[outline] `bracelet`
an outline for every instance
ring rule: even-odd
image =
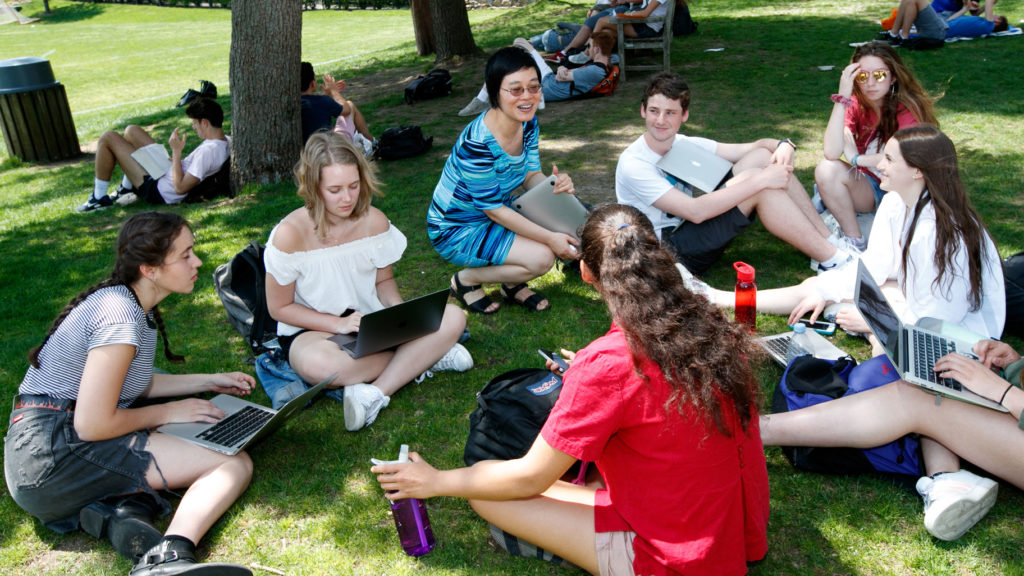
[[[1014,387],[1012,383],[1008,385],[998,402],[999,405],[1002,406],[1006,396],[1010,389]]]
[[[776,149],[784,143],[789,144],[794,150],[794,152],[797,148],[797,147],[793,141],[789,138],[784,138],[779,140]]]
[[[860,154],[854,154],[852,158],[850,160],[852,166],[856,168],[857,166],[858,168],[858,160],[860,156]]]
[[[852,106],[855,102],[849,97],[843,96],[837,93],[838,94],[831,94],[830,99],[835,103],[840,104],[846,107]]]

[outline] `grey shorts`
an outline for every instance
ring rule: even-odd
[[[926,38],[945,40],[948,25],[945,19],[941,16],[930,5],[920,10],[914,22],[916,30],[918,36]]]
[[[667,228],[662,229],[662,243],[672,252],[676,259],[695,275],[701,275],[720,259],[733,239],[752,223],[753,213],[749,219],[738,208],[734,207],[724,213],[700,223],[684,222],[677,229]]]
[[[634,576],[633,563],[635,556],[633,544],[636,534],[630,531],[617,531],[615,532],[596,532],[595,537],[595,546],[600,576]]]
[[[140,431],[104,441],[87,442],[80,439],[74,429],[74,411],[50,408],[24,407],[12,410],[9,430],[4,441],[4,469],[7,486],[14,501],[23,509],[37,518],[50,529],[62,533],[73,531],[79,527],[78,514],[88,504],[110,497],[143,491],[154,496],[167,513],[170,505],[150,488],[145,478],[152,456],[144,450],[148,439],[148,432]]]

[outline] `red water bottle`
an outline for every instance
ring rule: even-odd
[[[751,266],[742,262],[734,262],[734,267],[737,272],[737,281],[735,287],[735,321],[746,325],[752,333],[756,330],[756,298],[755,269]]]

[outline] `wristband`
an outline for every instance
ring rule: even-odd
[[[797,148],[797,147],[793,141],[789,138],[784,138],[779,140],[776,149],[784,143],[786,143],[790,145],[794,150],[794,152]]]
[[[853,106],[854,102],[850,97],[843,96],[839,94],[833,94],[829,97],[834,103],[843,105],[845,107]]]
[[[1006,396],[1010,389],[1014,387],[1012,383],[1007,386],[998,402],[999,405],[1002,406]]]
[[[852,166],[856,168],[857,166],[858,168],[858,160],[860,156],[860,154],[854,154],[850,161]]]

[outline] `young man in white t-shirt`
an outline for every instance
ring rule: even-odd
[[[640,110],[648,129],[620,155],[615,178],[617,202],[636,207],[650,218],[663,243],[670,247],[680,262],[695,274],[701,274],[719,259],[731,241],[758,215],[766,229],[817,261],[821,270],[833,269],[853,260],[855,256],[834,246],[840,240],[831,234],[811,204],[805,189],[792,174],[795,146],[788,138],[780,140],[765,138],[747,143],[721,143],[703,138],[693,138],[677,133],[688,117],[690,93],[686,82],[674,73],[661,73],[651,78],[645,90]],[[694,198],[685,184],[674,184],[656,164],[676,142],[685,138],[734,163],[733,176],[719,190]]]
[[[182,157],[187,136],[174,129],[168,141],[171,150],[170,167],[165,174],[154,180],[132,155],[136,150],[157,143],[144,129],[134,125],[127,126],[124,136],[111,130],[100,136],[96,153],[94,189],[88,200],[76,209],[80,212],[88,212],[113,206],[114,199],[107,194],[115,164],[120,166],[124,174],[117,200],[119,204],[128,204],[140,198],[154,204],[173,204],[182,202],[190,190],[206,178],[216,173],[230,157],[230,142],[222,130],[223,108],[213,99],[201,98],[186,107],[186,114],[192,121],[192,126],[203,142],[186,157]]]

